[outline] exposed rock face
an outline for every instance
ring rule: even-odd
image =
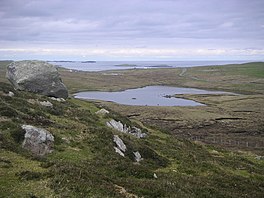
[[[6,76],[16,89],[20,90],[24,90],[48,96],[51,96],[59,98],[68,98],[68,90],[62,82],[56,67],[53,65],[43,61],[17,61],[12,63],[8,65],[7,70]]]
[[[136,127],[132,127],[128,126],[128,128],[126,125],[119,121],[116,121],[113,119],[111,120],[106,123],[108,127],[112,128],[124,133],[128,133],[138,138],[142,138],[146,137],[147,134],[146,133],[142,133],[141,129],[140,129]]]
[[[118,135],[114,135],[113,141],[114,141],[117,147],[114,147],[115,151],[119,154],[124,157],[125,156],[124,153],[126,150],[127,149],[126,146],[122,140]]]
[[[30,151],[34,154],[39,156],[43,156],[44,155],[52,152],[52,150],[54,142],[54,138],[52,134],[46,130],[29,125],[22,125],[22,128],[26,131],[25,136],[25,138],[22,144],[22,147]]]

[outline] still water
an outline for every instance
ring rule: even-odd
[[[97,71],[114,70],[135,69],[141,69],[162,68],[171,68],[182,67],[203,66],[208,66],[231,64],[236,64],[248,62],[249,61],[88,61],[84,62],[76,61],[50,61],[52,64],[63,67],[69,69],[83,71]]]
[[[234,95],[233,93],[217,91],[209,91],[200,89],[188,88],[182,88],[166,86],[148,86],[141,88],[133,89],[129,89],[124,91],[114,92],[107,92],[93,91],[76,93],[75,98],[91,100],[96,100],[109,101],[114,102],[119,104],[139,106],[202,106],[205,105],[194,101],[180,98],[170,97],[164,97],[169,96],[176,94],[229,94]]]

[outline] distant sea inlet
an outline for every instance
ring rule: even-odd
[[[239,64],[249,62],[251,61],[237,61],[233,60],[235,61],[49,61],[50,63],[69,69],[83,71],[101,71],[110,70],[131,69],[140,69],[161,68],[170,68],[183,67],[204,66],[214,66],[218,65],[235,64]]]

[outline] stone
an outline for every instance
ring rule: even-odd
[[[114,147],[115,151],[119,154],[124,157],[125,156],[124,153],[126,150],[127,149],[126,146],[122,140],[118,135],[114,135],[113,141],[114,141],[117,147]]]
[[[63,98],[60,98],[50,97],[50,99],[56,101],[60,102],[64,102],[67,101]]]
[[[54,151],[52,150],[54,143],[54,136],[48,131],[44,129],[35,127],[30,125],[22,125],[22,129],[24,129],[26,133],[25,134],[25,138],[22,144],[22,147],[30,151],[35,155],[39,156],[43,156]]]
[[[124,153],[118,148],[116,147],[114,147],[116,153],[117,153],[123,157],[125,157]]]
[[[138,138],[143,138],[147,136],[147,134],[146,133],[142,133],[141,129],[140,129],[136,127],[132,127],[129,131],[129,133],[133,135]]]
[[[109,110],[108,112],[107,110],[103,108],[104,109],[101,109],[95,113],[98,115],[104,115],[109,114]]]
[[[107,126],[111,128],[113,128],[121,132],[125,132],[124,126],[120,121],[116,121],[113,119],[111,120],[108,122],[107,121]]]
[[[255,159],[260,160],[264,160],[264,156],[256,156]]]
[[[10,97],[13,97],[14,95],[14,93],[10,91],[9,91],[7,95]]]
[[[143,159],[141,155],[138,151],[134,152],[133,153],[135,157],[135,161],[138,162],[142,161]]]
[[[33,104],[38,104],[38,100],[32,99],[28,99],[28,101],[27,99],[28,103]]]
[[[41,105],[47,107],[53,107],[53,104],[51,102],[47,101],[43,101],[39,102],[40,104]]]
[[[63,84],[58,72],[57,68],[53,65],[43,61],[15,61],[8,65],[7,70],[6,76],[10,82],[11,82],[15,89],[19,90],[23,90],[44,95],[48,96],[52,96],[58,98],[62,98],[66,99],[68,96],[68,91],[65,85]]]
[[[121,151],[125,152],[127,148],[126,147],[126,146],[122,140],[121,137],[120,139],[118,135],[114,135],[113,141],[115,142],[117,146]]]
[[[130,134],[138,138],[143,138],[147,136],[147,134],[146,133],[142,133],[141,129],[137,128],[138,127],[133,127],[127,126],[127,125],[122,123],[122,122],[114,120],[113,118],[112,120],[111,120],[106,123],[108,127],[109,127],[121,132]]]

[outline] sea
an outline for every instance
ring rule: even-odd
[[[94,72],[99,71],[113,70],[130,69],[140,69],[161,68],[172,68],[183,67],[204,66],[214,66],[218,65],[235,64],[239,64],[249,62],[251,61],[238,61],[234,60],[232,61],[48,61],[52,64],[69,69],[73,70],[84,71],[90,71]]]

